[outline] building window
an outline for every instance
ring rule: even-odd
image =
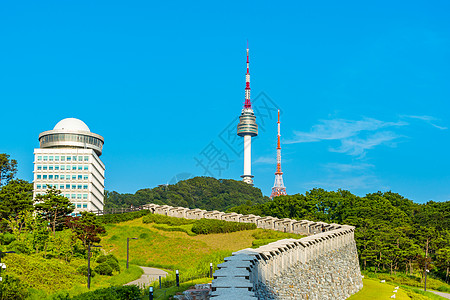
[[[72,170],[76,170],[76,165],[73,165],[72,168]]]
[[[55,161],[59,161],[59,156],[55,156]]]
[[[81,208],[81,204],[76,204],[77,208]]]
[[[45,189],[47,188],[47,185],[45,184],[43,184],[42,188]]]
[[[43,175],[43,179],[47,179],[47,175]]]
[[[78,185],[77,187],[78,189],[82,189],[82,185]]]
[[[41,175],[37,175],[37,179],[41,179]]]
[[[65,165],[61,165],[61,170],[65,170]]]
[[[53,175],[49,175],[48,177],[49,179],[53,179]]]
[[[78,180],[81,180],[82,179],[82,175],[78,175]]]
[[[55,175],[54,177],[55,179],[59,179],[59,175]]]
[[[61,156],[61,161],[65,161],[65,156]]]
[[[60,186],[61,191],[63,188],[64,190],[64,185],[62,183]]]
[[[72,189],[76,189],[76,185],[72,185]]]
[[[70,184],[66,184],[66,189],[70,189]]]
[[[77,156],[73,156],[72,158],[74,162],[75,161],[77,160]]]
[[[83,194],[83,199],[87,199],[88,197],[88,195],[87,194]]]
[[[88,170],[88,165],[84,165],[84,170]]]
[[[82,170],[82,165],[78,165],[78,170]]]
[[[83,185],[83,189],[88,189],[88,185]]]
[[[88,156],[84,156],[84,161],[88,161],[89,159],[89,157]]]
[[[42,170],[42,166],[40,165],[38,165],[37,168],[37,170]]]
[[[49,165],[49,170],[53,170],[53,165]]]
[[[81,199],[81,194],[77,194],[77,199]]]
[[[87,204],[83,204],[83,208],[87,208]]]
[[[71,157],[69,156],[67,156],[67,161],[71,161]]]
[[[42,160],[42,156],[38,156],[37,159],[39,161],[41,161]]]
[[[47,155],[46,157],[45,155],[43,158],[43,161],[47,161],[48,159]]]
[[[41,185],[37,185],[37,189],[41,189]]]
[[[82,161],[83,159],[82,155],[81,157],[80,155],[78,158],[78,161]]]
[[[43,170],[47,170],[47,165],[43,165]]]
[[[74,199],[76,198],[76,194],[71,194],[71,198]]]
[[[76,180],[76,175],[72,175],[72,180]]]
[[[49,156],[49,161],[53,161],[53,156]]]
[[[84,175],[83,178],[85,180],[87,180],[88,179],[88,175]]]
[[[55,170],[59,170],[59,165],[55,165]]]

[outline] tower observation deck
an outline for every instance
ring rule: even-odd
[[[253,175],[251,175],[251,138],[258,135],[258,127],[256,123],[256,118],[253,111],[250,98],[250,84],[249,61],[249,50],[247,46],[247,71],[246,76],[245,99],[244,106],[241,112],[239,119],[239,123],[237,126],[237,135],[244,138],[244,174],[242,175],[243,181],[253,186]]]

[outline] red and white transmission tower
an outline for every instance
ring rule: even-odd
[[[277,146],[277,169],[275,173],[275,180],[274,184],[270,198],[272,199],[277,196],[284,195],[286,195],[286,189],[283,182],[283,178],[282,176],[283,172],[281,170],[281,156],[280,135],[280,111],[278,109],[278,132],[277,139],[278,137]]]

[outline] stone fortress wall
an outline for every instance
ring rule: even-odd
[[[345,299],[362,288],[362,280],[354,236],[354,227],[352,226],[302,220],[283,219],[220,212],[152,204],[148,204],[143,207],[154,213],[174,217],[193,219],[199,219],[203,218],[239,222],[254,223],[259,228],[294,233],[307,236],[300,239],[283,239],[255,249],[250,248],[241,250],[226,258],[224,263],[218,265],[218,270],[213,274],[214,279],[212,283],[212,298],[217,300],[226,299],[283,299],[334,300]]]

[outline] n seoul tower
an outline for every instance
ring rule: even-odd
[[[278,109],[278,120],[277,124],[278,124],[277,145],[277,169],[275,173],[275,180],[274,184],[270,198],[272,199],[277,196],[284,195],[286,195],[286,189],[284,185],[282,176],[283,172],[281,170],[281,156],[280,135],[280,112]]]
[[[247,70],[246,77],[245,98],[245,102],[241,114],[239,118],[239,123],[237,127],[237,135],[244,138],[244,172],[241,176],[243,181],[248,184],[253,185],[253,175],[251,175],[251,138],[258,135],[258,127],[256,123],[256,118],[253,111],[250,98],[250,84],[249,61],[249,49],[247,43]]]

